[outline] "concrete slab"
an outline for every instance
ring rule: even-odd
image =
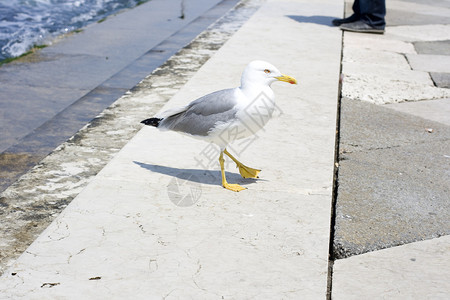
[[[446,0],[404,0],[404,2],[415,3],[417,3],[426,5],[430,5],[438,7],[450,8],[450,3]]]
[[[293,297],[299,293],[308,298],[320,297],[326,293],[326,252],[317,231],[327,231],[328,215],[316,213],[328,205],[329,199],[320,195],[310,196],[283,188],[271,191],[278,182],[276,174],[269,175],[260,188],[254,190],[251,195],[231,194],[217,186],[219,179],[208,185],[208,171],[192,166],[187,158],[180,164],[179,154],[194,158],[198,148],[204,146],[201,142],[173,135],[156,134],[150,139],[147,131],[143,131],[134,140],[141,140],[133,146],[133,140],[116,158],[114,167],[104,169],[96,179],[21,257],[11,270],[6,273],[0,284],[1,297],[25,298],[32,297],[84,296],[89,298],[107,294],[116,297],[126,297],[130,292],[143,297],[178,296],[239,298],[256,295]],[[172,197],[169,189],[173,178],[184,171],[201,182],[179,180],[179,193]],[[176,206],[176,196],[184,197],[194,193],[189,207]],[[154,148],[154,157],[150,161],[148,151],[143,146]],[[323,223],[324,227],[320,228],[306,220]],[[170,160],[161,160],[159,156],[165,152]],[[59,284],[49,289],[41,288],[52,283]],[[143,168],[132,160],[146,163]],[[130,181],[130,174],[141,179]],[[255,184],[247,181],[247,186],[255,188]],[[155,149],[156,141],[160,141],[159,150]],[[166,141],[175,147],[168,149]],[[181,152],[179,147],[190,150]],[[150,167],[155,160],[156,168]],[[238,177],[229,176],[232,181]]]
[[[441,99],[428,101],[413,102],[387,105],[386,108],[393,109],[397,111],[410,114],[421,118],[426,119],[445,124],[450,126],[450,99],[449,98],[445,99]]]
[[[391,69],[394,73],[390,76],[384,77],[358,73],[354,74],[344,74],[342,92],[342,96],[352,99],[355,99],[377,104],[384,104],[426,100],[438,99],[450,97],[450,90],[443,88],[437,88],[432,86],[428,83],[417,83],[409,81],[393,80],[387,79],[390,77],[395,77],[395,72],[396,71]]]
[[[343,53],[343,63],[350,62],[361,62],[365,64],[372,65],[386,65],[401,70],[409,70],[410,67],[404,55],[398,53],[385,51],[381,51],[376,49],[365,49],[349,47],[345,47]],[[354,38],[359,40],[360,35],[354,35],[348,38],[350,39]],[[344,39],[344,42],[347,38],[347,35]]]
[[[446,1],[438,1],[432,2],[428,0],[407,0],[403,1],[389,1],[385,4],[387,9],[386,16],[386,22],[388,26],[415,25],[444,24],[448,24],[450,12],[448,4]]]
[[[421,25],[399,26],[387,27],[385,33],[386,37],[394,39],[398,39],[406,42],[427,41],[435,41],[450,40],[450,24],[431,24],[429,25]]]
[[[424,239],[432,238],[450,233],[448,222],[450,217],[448,175],[450,140],[450,126],[394,111],[385,106],[379,106],[354,100],[342,99],[341,106],[340,149],[339,166],[339,187],[336,205],[334,252],[335,258],[341,258]]]
[[[423,86],[434,87],[433,82],[428,72],[418,71],[407,69],[397,69],[395,66],[386,64],[367,64],[359,61],[357,62],[346,62],[343,66],[342,72],[346,77],[348,76],[364,78],[372,77],[376,81],[382,80],[385,82],[394,82],[398,84],[401,82],[405,84],[418,85]],[[386,91],[386,94],[392,94],[393,91]],[[370,85],[374,85],[378,82],[373,82]],[[367,81],[367,87],[369,85]]]
[[[415,63],[419,69],[411,69],[409,58],[413,60],[418,60],[411,43],[404,42],[391,35],[371,35],[347,32],[344,35],[344,45],[342,74],[344,75],[342,87],[342,96],[352,99],[357,99],[377,104],[382,104],[435,99],[450,97],[450,89],[436,88],[427,71],[420,68],[419,62]],[[447,57],[443,55],[440,59],[446,61]],[[422,60],[424,65],[429,66],[426,61]]]
[[[408,114],[405,114],[391,110],[390,108],[395,106],[402,107],[402,105],[417,104],[423,103],[421,107],[438,100],[434,100],[426,102],[421,102],[394,104],[379,106],[354,100],[342,98],[342,113],[348,119],[342,120],[340,141],[345,145],[342,149],[350,152],[376,150],[376,149],[395,148],[414,143],[426,143],[432,141],[438,141],[450,138],[450,134],[446,125],[437,123],[433,120],[427,119],[416,118]],[[440,128],[438,135],[429,134],[427,128],[433,128],[432,123]]]
[[[346,32],[344,38],[344,45],[346,50],[351,48],[355,51],[361,49],[367,49],[370,51],[382,51],[400,53],[416,53],[415,49],[412,43],[391,39],[387,38],[383,35],[375,35],[367,36],[367,34],[364,34],[352,32]]]
[[[391,9],[389,8],[391,1],[388,1],[387,6],[386,23],[390,26],[414,25],[433,24],[443,24],[448,23],[449,17],[444,15],[424,14],[420,10],[412,11],[407,11],[399,9]],[[397,3],[401,1],[395,1]],[[411,5],[408,2],[407,5]]]
[[[437,4],[439,1],[434,2],[424,1],[413,1],[409,0],[403,1],[392,0],[386,3],[387,11],[388,15],[391,9],[399,10],[405,12],[413,12],[425,15],[437,17],[445,17],[448,23],[448,17],[450,14],[450,7],[447,5],[441,6]],[[431,24],[429,23],[422,23],[425,24]],[[389,27],[391,25],[388,23]],[[445,23],[440,24],[446,24]]]
[[[416,50],[418,54],[422,54],[443,55],[450,55],[450,40],[444,40],[446,41],[425,42],[414,42],[414,47]]]
[[[450,88],[450,73],[439,73],[431,72],[430,75],[432,78],[434,82],[437,87],[446,88]]]
[[[417,70],[429,72],[446,72],[450,73],[450,56],[444,55],[438,55],[416,54],[407,54],[407,56],[409,63],[414,70]]]
[[[450,250],[450,235],[440,238],[387,249],[336,261],[334,265],[332,299],[360,299],[364,298],[375,299],[447,299],[450,292],[450,263],[448,259],[448,254]]]
[[[266,59],[288,74],[298,77],[301,86],[274,85],[280,116],[270,122],[266,129],[245,150],[234,148],[242,160],[264,169],[260,180],[240,180],[238,174],[229,174],[229,180],[245,184],[249,189],[240,193],[231,193],[217,185],[217,167],[205,169],[194,157],[201,155],[207,144],[173,133],[159,132],[151,128],[142,129],[115,157],[2,277],[0,296],[15,298],[73,296],[94,297],[112,295],[123,298],[132,293],[137,297],[247,298],[252,297],[274,298],[278,297],[315,299],[325,297],[327,292],[328,251],[334,159],[334,149],[341,33],[334,28],[318,24],[296,22],[287,14],[312,15],[318,11],[336,17],[342,10],[342,6],[331,1],[317,3],[284,1],[268,1],[192,78],[169,103],[167,107],[187,102],[209,91],[238,84],[242,67],[252,59]],[[189,207],[177,206],[183,198],[190,197]],[[275,140],[284,146],[280,157],[280,148],[273,146]],[[303,59],[297,59],[300,51]],[[211,181],[211,171],[215,180]]]

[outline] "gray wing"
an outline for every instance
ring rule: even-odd
[[[160,124],[160,127],[175,131],[187,133],[194,135],[207,136],[209,131],[213,129],[217,123],[225,123],[234,119],[237,111],[235,108],[237,101],[235,97],[235,89],[226,89],[206,95],[192,102],[182,111],[172,115],[164,117]]]

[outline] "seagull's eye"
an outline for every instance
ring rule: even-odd
[[[267,74],[271,73],[272,72],[268,69],[266,69],[263,71]]]

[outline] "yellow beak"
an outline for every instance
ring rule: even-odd
[[[297,84],[297,80],[294,78],[290,76],[282,74],[282,76],[278,77],[274,77],[277,79],[281,81],[287,82],[291,84]]]

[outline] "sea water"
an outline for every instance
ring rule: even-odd
[[[0,61],[7,58],[16,57],[30,50],[33,46],[42,44],[47,42],[52,38],[58,35],[70,32],[83,27],[90,23],[98,21],[123,9],[133,7],[144,1],[134,0],[0,0]]]

